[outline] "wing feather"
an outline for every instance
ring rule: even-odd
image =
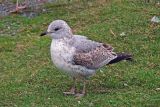
[[[73,60],[74,64],[84,66],[87,68],[92,69],[97,69],[107,64],[112,60],[117,57],[116,53],[113,52],[113,48],[110,45],[106,44],[93,41],[86,39],[88,38],[83,38],[79,39],[75,38],[73,43],[72,46],[74,46],[76,49],[76,51],[73,57]]]

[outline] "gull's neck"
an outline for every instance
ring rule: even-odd
[[[69,37],[66,37],[58,39],[52,39],[53,42],[56,42],[54,41],[59,42],[68,43],[71,39],[72,41],[73,36]]]

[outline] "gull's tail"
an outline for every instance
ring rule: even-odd
[[[132,55],[130,54],[123,53],[119,53],[118,55],[117,53],[117,57],[109,62],[108,64],[111,64],[116,63],[120,61],[125,60],[132,61],[133,59]]]

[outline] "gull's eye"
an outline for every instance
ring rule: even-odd
[[[61,28],[57,27],[53,30],[56,31],[57,31]]]

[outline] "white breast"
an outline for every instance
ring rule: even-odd
[[[72,76],[76,77],[82,75],[80,76],[85,75],[83,76],[87,75],[85,76],[89,75],[87,76],[94,74],[95,72],[94,70],[90,70],[86,68],[79,65],[73,65],[72,62],[73,56],[75,52],[75,48],[70,46],[68,45],[70,44],[66,44],[68,43],[62,40],[52,40],[51,47],[50,52],[51,50],[51,58],[55,66],[59,69],[60,69],[65,72]]]
[[[65,66],[67,65],[65,64],[69,64],[67,63],[72,61],[73,54],[75,50],[74,48],[69,46],[67,43],[62,40],[52,40],[51,47],[51,56],[52,60],[56,67],[60,68],[58,69],[63,69],[63,70],[65,69],[66,70]]]

